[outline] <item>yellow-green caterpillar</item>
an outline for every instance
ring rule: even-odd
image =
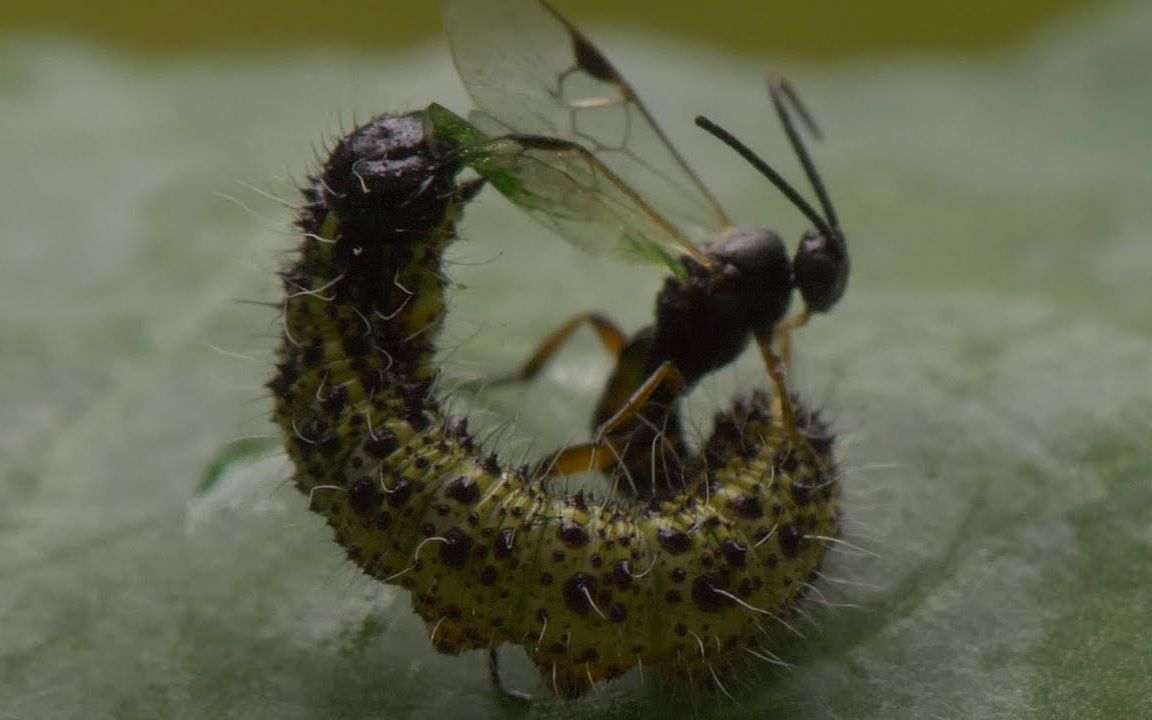
[[[375,579],[407,588],[437,650],[447,653],[510,644],[523,646],[554,693],[569,699],[638,665],[707,683],[758,647],[765,627],[787,622],[791,609],[809,586],[838,527],[838,479],[828,427],[796,400],[754,391],[717,415],[714,430],[697,453],[681,448],[674,493],[604,501],[553,492],[545,478],[525,468],[511,468],[474,441],[465,419],[448,416],[436,395],[435,342],[446,312],[442,252],[454,240],[462,209],[480,185],[455,179],[467,165],[484,175],[484,155],[471,151],[462,136],[443,132],[432,111],[379,116],[341,140],[305,190],[306,206],[298,221],[303,239],[294,261],[282,271],[284,323],[275,376],[269,384],[299,489],[328,523],[350,559]],[[502,178],[499,168],[485,176],[494,185]]]

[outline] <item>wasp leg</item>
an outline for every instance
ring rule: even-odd
[[[663,384],[677,397],[684,391],[686,383],[682,374],[670,361],[664,361],[632,394],[620,409],[596,428],[593,437],[593,444],[603,444],[606,437],[636,417],[647,404],[651,397]]]
[[[492,685],[495,690],[502,696],[507,699],[519,702],[524,702],[532,699],[531,695],[522,691],[514,690],[505,687],[500,676],[499,661],[497,652],[497,648],[489,648],[489,672]]]
[[[582,324],[587,323],[592,326],[604,347],[614,358],[619,356],[627,341],[625,334],[608,318],[598,312],[585,312],[575,316],[562,325],[545,339],[538,348],[519,369],[506,375],[499,376],[487,382],[488,386],[528,381],[536,377],[547,363],[562,347]]]
[[[756,339],[769,374],[776,388],[776,396],[782,423],[795,448],[804,448],[808,446],[802,441],[796,422],[795,414],[790,393],[787,386],[786,379],[787,366],[785,360],[779,356],[773,346],[773,335],[768,333],[762,334],[757,332]]]
[[[611,448],[607,442],[598,443],[590,442],[566,447],[548,456],[537,465],[537,477],[542,478],[567,476],[591,472],[606,472],[619,460],[619,454]]]
[[[680,371],[669,361],[664,361],[631,395],[620,409],[596,428],[591,442],[567,447],[544,459],[538,466],[538,477],[544,478],[562,476],[594,471],[607,471],[622,458],[621,452],[612,446],[611,435],[622,426],[633,420],[644,408],[654,393],[662,386],[667,386],[676,396],[682,392],[686,384]]]
[[[779,349],[779,357],[785,368],[791,367],[791,333],[807,324],[812,316],[812,311],[806,308],[803,312],[780,323],[776,328],[774,334],[774,343]]]

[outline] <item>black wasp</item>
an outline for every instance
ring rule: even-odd
[[[804,451],[786,378],[790,331],[833,307],[845,291],[850,266],[845,240],[831,201],[797,128],[794,114],[816,138],[819,132],[788,81],[772,76],[767,90],[786,134],[817,197],[822,214],[764,160],[717,124],[700,115],[695,123],[730,147],[760,171],[812,223],[791,259],[781,238],[768,229],[736,226],[670,142],[628,82],[585,36],[545,3],[534,0],[446,0],[447,31],[457,70],[478,108],[465,120],[434,104],[427,111],[431,134],[451,155],[563,238],[586,250],[665,264],[672,272],[657,297],[654,323],[630,336],[597,311],[578,314],[553,332],[520,369],[499,381],[531,380],[580,325],[590,325],[617,362],[594,415],[592,441],[563,449],[540,462],[541,477],[600,471],[624,470],[636,493],[651,487],[651,497],[667,497],[684,489],[670,467],[685,457],[677,403],[703,376],[731,363],[754,338],[776,387],[780,417],[800,452]],[[794,289],[800,292],[804,310],[786,320]]]

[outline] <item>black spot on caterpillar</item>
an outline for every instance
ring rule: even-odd
[[[306,206],[297,222],[304,238],[295,261],[283,271],[284,332],[271,389],[298,487],[328,523],[350,559],[375,579],[407,588],[437,650],[451,654],[509,643],[523,646],[553,692],[569,699],[640,664],[670,674],[710,683],[747,652],[755,655],[766,625],[783,624],[817,572],[830,539],[838,534],[838,480],[829,428],[787,390],[771,346],[792,291],[791,271],[811,313],[827,310],[842,293],[847,257],[829,259],[844,243],[829,207],[790,266],[771,265],[768,274],[787,272],[789,279],[761,300],[765,287],[747,280],[750,235],[741,229],[705,253],[674,238],[672,246],[639,242],[676,272],[661,295],[654,334],[666,347],[638,335],[647,356],[662,357],[680,379],[659,401],[663,432],[678,433],[676,401],[699,377],[729,362],[755,333],[779,392],[754,391],[717,415],[713,431],[697,453],[676,442],[668,451],[674,476],[632,486],[635,496],[606,502],[555,493],[547,482],[555,462],[532,469],[507,467],[475,442],[464,419],[449,416],[436,395],[435,341],[445,314],[444,250],[456,237],[456,223],[481,181],[457,182],[466,167],[519,203],[531,206],[556,178],[539,167],[597,158],[566,140],[512,134],[490,138],[437,105],[421,112],[379,116],[342,139],[304,191]],[[577,59],[569,74],[582,72],[622,94],[625,110],[640,107],[631,90],[589,42],[560,20]],[[661,307],[677,318],[745,318],[716,336],[720,345],[694,341],[687,326],[660,325]],[[616,462],[596,466],[607,471],[645,472],[626,451]],[[788,262],[773,234],[756,230],[769,245],[769,263]],[[449,12],[467,13],[496,1],[450,2]],[[755,314],[733,302],[750,296],[769,305]],[[509,1],[494,3],[517,13],[544,6]],[[563,192],[587,191],[571,174]],[[592,163],[593,180],[607,177]],[[650,231],[641,218],[630,227]]]

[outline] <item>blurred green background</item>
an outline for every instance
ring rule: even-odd
[[[580,23],[596,22],[709,43],[728,50],[765,55],[831,59],[878,51],[931,50],[942,52],[971,52],[1002,46],[1075,7],[1102,3],[1097,0],[977,0],[970,2],[925,2],[917,0],[826,0],[822,2],[765,2],[758,0],[556,0],[555,7]],[[322,4],[302,1],[251,0],[236,2],[223,0],[171,3],[125,0],[97,3],[74,1],[53,3],[9,2],[0,16],[0,34],[63,32],[106,42],[119,48],[182,53],[202,49],[281,49],[329,44],[348,44],[367,49],[400,49],[439,33],[439,3],[419,0],[331,0]]]

